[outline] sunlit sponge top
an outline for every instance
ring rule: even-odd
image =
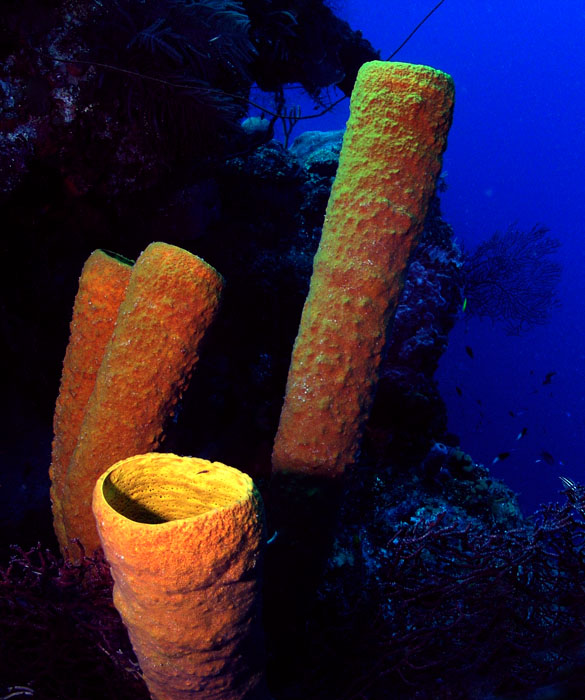
[[[195,517],[211,511],[228,507],[246,498],[253,486],[249,477],[235,469],[220,463],[197,458],[181,457],[171,454],[150,453],[123,460],[123,468],[114,468],[107,473],[103,481],[103,496],[108,505],[128,520],[148,524],[158,524]]]
[[[93,512],[103,548],[115,578],[118,565],[124,568],[126,578],[130,571],[153,571],[158,581],[162,571],[176,581],[186,577],[194,585],[203,585],[220,561],[232,567],[230,547],[246,549],[250,543],[251,560],[263,538],[264,517],[261,497],[251,478],[237,469],[218,462],[166,453],[146,453],[121,460],[105,471],[95,484],[93,496]],[[193,571],[193,557],[198,563]]]
[[[114,579],[114,603],[125,624],[153,700],[246,700],[269,700],[265,682],[260,599],[262,575],[262,553],[265,541],[264,515],[261,497],[249,476],[221,463],[163,453],[147,453],[118,461],[98,479],[93,492],[93,510],[101,542]]]

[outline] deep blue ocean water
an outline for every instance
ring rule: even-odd
[[[437,376],[449,410],[449,429],[460,437],[462,447],[477,461],[491,466],[494,475],[505,480],[518,494],[523,509],[529,514],[542,502],[559,499],[560,475],[585,482],[585,295],[583,230],[585,221],[585,47],[585,7],[582,3],[479,1],[445,0],[393,59],[431,66],[453,75],[456,89],[455,113],[442,168],[449,189],[441,195],[443,216],[453,226],[457,240],[471,249],[498,230],[505,231],[512,223],[525,230],[542,223],[562,244],[557,257],[563,268],[560,290],[561,307],[553,312],[550,322],[515,337],[507,334],[502,324],[462,316],[453,332]],[[405,2],[366,2],[359,0],[333,0],[332,7],[388,58],[436,3],[428,0]],[[305,129],[342,129],[348,116],[349,100],[344,101],[325,117],[298,123],[294,135]],[[511,452],[507,460],[492,465],[495,456],[502,452]],[[304,116],[313,113],[310,103],[299,100]],[[554,457],[553,465],[541,459],[543,450]],[[473,347],[473,360],[465,351],[465,346]],[[549,372],[554,372],[549,384],[542,384]],[[521,440],[515,439],[525,427],[527,432]]]

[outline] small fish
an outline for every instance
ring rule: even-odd
[[[465,345],[465,350],[468,356],[472,359],[474,358],[474,353],[472,348],[468,345],[466,347]]]
[[[567,490],[575,491],[577,490],[577,486],[575,482],[568,478],[563,476],[559,476],[559,478]]]
[[[545,463],[550,466],[554,465],[556,461],[552,454],[547,451],[543,450],[540,452],[540,456]]]
[[[516,438],[517,441],[520,440],[526,435],[527,431],[527,427],[523,427],[521,431],[519,433]]]
[[[583,489],[577,485],[574,481],[566,477],[560,476],[559,477],[565,489],[564,493],[570,503],[580,511],[581,515],[585,515],[583,499]]]
[[[461,312],[465,312],[467,305],[467,298],[465,297],[463,301]]]
[[[508,458],[511,454],[509,451],[499,453],[492,462],[492,464],[495,464]]]
[[[544,385],[550,384],[551,382],[552,377],[556,375],[558,373],[555,371],[551,372],[548,372],[545,376],[545,378],[542,383]]]
[[[462,390],[459,386],[455,386],[455,389],[458,395],[461,396],[462,396]]]
[[[514,411],[510,410],[508,411],[510,412],[508,412],[511,417],[516,417],[516,415]]]

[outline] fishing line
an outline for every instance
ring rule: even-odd
[[[440,2],[427,14],[411,32],[406,38],[390,56],[386,60],[390,61],[405,45],[419,29],[432,15],[443,3],[446,0],[440,0]]]

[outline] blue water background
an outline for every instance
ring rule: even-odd
[[[584,277],[585,167],[585,4],[543,0],[533,2],[446,0],[393,60],[429,65],[452,74],[456,87],[455,115],[443,164],[448,190],[442,196],[442,210],[460,242],[471,248],[498,230],[504,231],[515,222],[524,230],[543,223],[563,243],[558,257],[564,268],[560,292],[562,307],[554,312],[550,323],[517,337],[507,335],[501,325],[462,317],[450,337],[450,343],[437,375],[449,412],[449,427],[476,461],[490,465],[497,454],[509,450],[511,457],[491,467],[494,475],[504,479],[518,494],[525,513],[533,511],[539,503],[561,499],[559,474],[585,483],[585,281]],[[416,0],[409,2],[366,2],[362,0],[333,0],[334,11],[362,33],[387,58],[434,5],[433,1]],[[295,130],[343,128],[349,112],[347,100],[324,118],[300,123]],[[289,102],[299,102],[305,115],[312,113],[310,105],[290,91]],[[552,466],[541,459],[543,449],[555,458]],[[542,384],[548,372],[556,372],[549,384]],[[475,352],[472,360],[465,351],[467,344]],[[524,438],[516,439],[522,428],[528,428]]]

